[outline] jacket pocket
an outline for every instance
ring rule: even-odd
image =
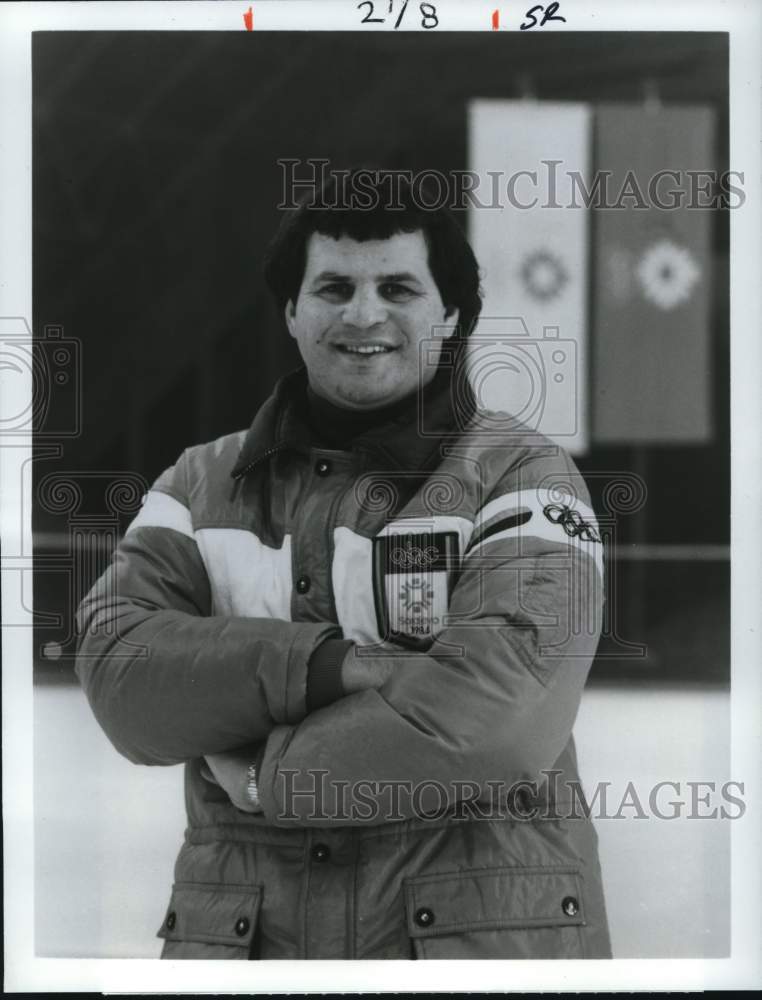
[[[183,882],[174,884],[166,916],[156,936],[166,940],[160,957],[167,959],[248,959],[258,920],[262,895],[261,887],[256,886],[206,883]]]
[[[570,867],[501,867],[428,875],[404,880],[404,888],[407,928],[417,959],[543,959],[584,958],[583,929],[585,922],[581,880],[577,869]]]

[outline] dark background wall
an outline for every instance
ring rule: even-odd
[[[529,87],[539,99],[586,101],[641,100],[655,85],[662,101],[710,104],[717,114],[717,170],[728,168],[727,37],[719,34],[461,34],[64,32],[36,34],[33,41],[33,137],[34,329],[38,337],[49,323],[81,342],[81,377],[59,393],[81,392],[82,432],[64,443],[63,457],[35,463],[38,486],[50,473],[77,476],[96,513],[104,489],[90,473],[137,473],[149,482],[187,446],[248,425],[276,378],[299,360],[265,292],[259,271],[263,250],[278,222],[282,175],[277,158],[329,158],[335,166],[370,160],[391,168],[457,170],[467,167],[466,105],[472,97],[518,97]],[[625,657],[616,638],[603,643],[596,676],[725,680],[728,670],[728,564],[721,547],[729,543],[728,217],[718,211],[714,220],[713,388],[715,437],[704,446],[596,447],[578,463],[584,473],[633,470],[648,483],[648,502],[640,512],[622,519],[618,538],[630,557],[617,566],[616,617],[621,638],[648,645],[647,658]],[[61,644],[53,662],[69,670],[70,605],[96,567],[75,576],[49,570],[70,533],[71,515],[43,498],[34,513],[38,552],[43,556],[36,577],[36,608],[61,613],[59,626],[39,627],[35,650],[52,641]],[[657,547],[687,546],[677,558]],[[605,480],[591,476],[594,498]]]

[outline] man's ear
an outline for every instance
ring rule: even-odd
[[[284,313],[285,319],[289,334],[293,337],[295,337],[295,332],[294,328],[295,320],[295,306],[292,300],[289,299],[285,307]]]
[[[445,339],[448,339],[455,334],[459,320],[459,308],[451,307],[445,311],[445,317],[450,331],[445,334]]]

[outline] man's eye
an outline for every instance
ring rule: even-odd
[[[404,299],[412,297],[415,293],[406,285],[394,282],[388,282],[379,287],[384,297],[398,301]]]
[[[331,282],[319,287],[319,293],[320,295],[333,301],[346,301],[350,299],[353,293],[353,289],[348,283],[342,282]]]

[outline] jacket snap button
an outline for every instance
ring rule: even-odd
[[[422,907],[416,911],[414,918],[416,924],[421,927],[428,927],[434,923],[434,914],[432,910],[426,907]]]
[[[327,476],[330,472],[330,463],[326,460],[319,460],[315,466],[315,471],[317,475],[323,477]]]
[[[568,896],[563,899],[562,904],[562,911],[568,916],[574,916],[578,913],[579,907],[578,901],[574,897]]]
[[[311,581],[309,576],[301,576],[296,582],[296,589],[299,594],[304,594],[308,592],[311,585]]]
[[[173,930],[176,924],[176,913],[173,911],[168,914],[166,921],[166,926],[169,931]]]
[[[240,917],[237,921],[234,929],[237,936],[242,937],[246,935],[250,926],[249,920],[245,917]]]
[[[311,850],[311,856],[314,861],[319,862],[324,862],[328,860],[330,856],[330,849],[325,844],[315,844]]]

